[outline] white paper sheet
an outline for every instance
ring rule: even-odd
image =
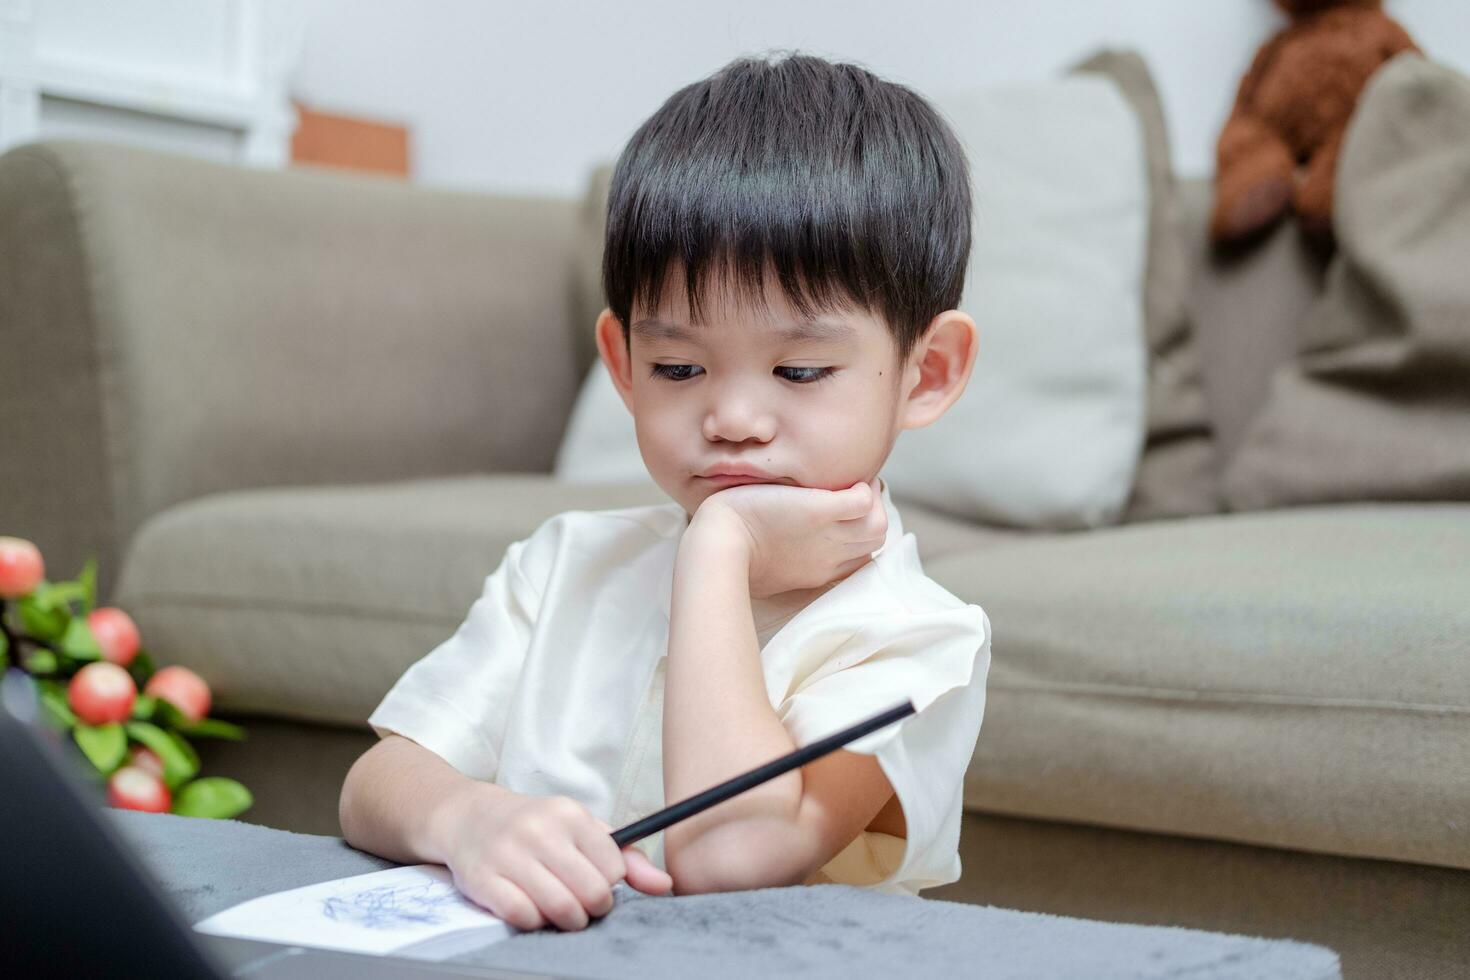
[[[390,954],[435,961],[504,939],[520,931],[464,897],[455,886],[447,867],[425,864],[396,868],[319,883],[246,901],[197,923],[193,928],[205,933],[379,955]]]

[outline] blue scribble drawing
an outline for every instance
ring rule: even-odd
[[[377,887],[353,893],[329,897],[323,900],[322,914],[327,918],[376,930],[391,930],[424,925],[437,925],[448,921],[447,911],[463,905],[465,901],[452,883],[432,882],[421,884]]]

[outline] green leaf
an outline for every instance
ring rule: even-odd
[[[48,720],[61,730],[69,730],[76,726],[78,721],[75,715],[70,709],[64,689],[57,683],[43,680],[39,682],[39,702]]]
[[[172,812],[178,815],[222,819],[234,817],[252,805],[253,799],[248,789],[235,780],[222,777],[207,777],[194,780],[181,788],[174,798]]]
[[[50,650],[43,648],[35,647],[24,658],[26,670],[33,674],[39,675],[56,673],[59,665],[57,656]]]
[[[81,617],[72,617],[58,645],[66,655],[74,659],[84,661],[101,660],[102,652],[85,618]]]
[[[127,737],[122,726],[115,721],[99,726],[77,724],[73,731],[75,740],[86,756],[101,774],[108,775],[118,768],[127,755]]]
[[[200,767],[200,758],[197,752],[191,743],[181,735],[173,730],[168,730],[167,733],[175,742],[179,748],[192,762],[196,770]]]
[[[130,673],[141,690],[156,671],[156,668],[150,654],[145,650],[140,648],[128,668]]]
[[[43,611],[49,611],[64,605],[64,598],[56,594],[56,584],[43,579],[25,599],[29,599],[34,606]]]
[[[86,591],[84,584],[79,581],[62,581],[54,583],[48,583],[45,587],[45,600],[54,608],[66,608],[70,612],[69,603],[85,601]]]
[[[88,558],[78,580],[83,589],[83,615],[89,614],[94,610],[96,601],[96,587],[97,559],[95,554]]]
[[[70,619],[70,613],[64,608],[53,608],[46,599],[41,598],[39,586],[37,592],[22,598],[17,603],[25,630],[30,635],[43,640],[52,641],[59,640],[66,630]]]
[[[56,610],[71,616],[72,611],[71,602],[80,602],[87,597],[87,588],[80,582],[44,582],[37,586],[31,596],[35,603],[45,610]]]
[[[0,632],[0,670],[8,665],[8,652],[9,644],[8,635],[4,632]]]
[[[67,695],[67,685],[62,681],[54,679],[37,679],[35,682],[40,691],[45,692],[51,692],[65,699]]]
[[[156,709],[156,700],[152,695],[139,694],[135,699],[131,715],[133,719],[143,721],[151,720]]]
[[[163,697],[155,697],[154,721],[171,728],[182,729],[187,728],[194,723],[173,704]]]
[[[215,738],[236,741],[243,741],[246,737],[246,732],[241,726],[218,719],[206,718],[195,724],[184,726],[178,729],[181,734],[193,738]]]
[[[199,762],[191,747],[186,746],[181,748],[177,737],[148,722],[133,721],[126,724],[126,732],[131,738],[155,752],[163,762],[165,783],[173,790],[197,774],[199,770]]]

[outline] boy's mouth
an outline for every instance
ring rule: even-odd
[[[696,477],[699,479],[725,486],[732,486],[736,485],[779,482],[768,478],[751,476],[727,475],[721,475]]]
[[[766,483],[789,482],[785,479],[755,467],[743,465],[722,464],[711,468],[700,474],[696,474],[696,478],[724,485],[735,485],[745,483]]]

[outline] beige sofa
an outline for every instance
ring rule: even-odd
[[[548,472],[576,391],[590,364],[585,203],[572,200],[448,193],[330,172],[256,172],[99,144],[52,142],[18,148],[0,159],[0,410],[8,435],[0,457],[0,532],[35,539],[58,578],[98,553],[103,596],[133,613],[155,658],[196,667],[215,685],[220,710],[247,721],[250,741],[213,748],[206,767],[244,779],[258,798],[247,820],[331,834],[341,776],[371,738],[362,721],[401,670],[453,632],[505,547],[557,511],[653,502],[643,488],[557,484]],[[996,631],[987,715],[967,784],[962,881],[927,895],[1120,921],[1174,924],[1317,941],[1341,951],[1347,976],[1451,977],[1470,967],[1470,600],[1464,569],[1470,549],[1470,504],[1345,504],[1136,522],[1092,532],[1041,535],[969,524],[898,500],[932,578],[988,611]],[[1323,267],[1287,226],[1245,257],[1223,264],[1202,247],[1208,184],[1182,186],[1192,257],[1191,304],[1217,458],[1228,458],[1278,365],[1293,355],[1292,327],[1320,287]]]

